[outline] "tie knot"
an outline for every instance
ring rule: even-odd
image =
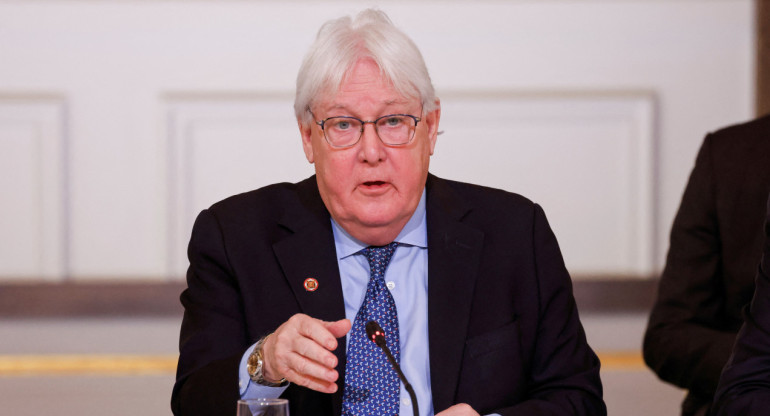
[[[393,242],[384,246],[371,246],[362,250],[368,261],[372,273],[376,275],[384,275],[384,271],[389,263],[398,244],[397,242]]]

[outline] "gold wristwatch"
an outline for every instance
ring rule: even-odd
[[[263,375],[263,352],[262,348],[266,340],[271,334],[270,334],[260,339],[257,343],[253,351],[250,355],[247,361],[247,371],[252,381],[263,386],[274,387],[282,387],[288,384],[287,380],[284,378],[276,382],[271,382],[265,379]]]

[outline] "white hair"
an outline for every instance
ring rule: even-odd
[[[420,51],[411,39],[394,25],[386,14],[380,10],[368,9],[361,12],[353,19],[347,16],[326,22],[320,29],[314,42],[304,59],[298,74],[294,107],[296,117],[303,124],[312,123],[312,117],[308,111],[321,94],[335,94],[347,73],[361,58],[371,58],[377,65],[384,76],[402,96],[420,98],[425,114],[435,109],[435,92],[428,72]]]

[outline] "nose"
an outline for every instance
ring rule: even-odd
[[[359,156],[362,162],[371,164],[375,164],[385,160],[386,155],[385,146],[379,138],[373,123],[367,123],[363,125],[362,136],[360,140],[361,147]],[[371,124],[371,126],[367,126],[367,124]]]

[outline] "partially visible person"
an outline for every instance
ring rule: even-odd
[[[731,356],[721,375],[711,414],[715,416],[765,416],[770,414],[770,196],[767,202],[767,211],[765,225],[765,237],[764,254],[756,275],[756,289],[751,303],[745,315],[745,322],[739,333]]]
[[[682,416],[705,415],[713,399],[721,371],[729,357],[737,333],[743,322],[740,309],[750,301],[753,291],[756,266],[761,256],[763,236],[761,232],[765,209],[765,201],[770,190],[770,115],[742,124],[728,127],[706,136],[698,155],[672,228],[667,262],[660,281],[658,296],[650,316],[643,347],[644,358],[648,366],[663,380],[689,391],[682,405]]]
[[[181,297],[185,310],[180,337],[180,355],[171,407],[177,416],[234,414],[237,398],[279,397],[288,398],[292,416],[354,416],[411,415],[417,406],[423,416],[534,415],[605,416],[598,359],[587,343],[574,300],[570,278],[542,208],[522,196],[499,190],[439,178],[429,174],[429,163],[437,140],[441,109],[421,54],[411,40],[380,11],[366,10],[354,18],[340,18],[323,25],[298,74],[295,112],[306,159],[315,166],[316,175],[295,184],[280,183],[229,198],[200,213],[192,230],[186,288]],[[365,324],[374,319],[385,328],[387,344],[415,390],[418,403],[411,401],[383,353],[366,337]],[[479,145],[478,152],[495,152]]]

